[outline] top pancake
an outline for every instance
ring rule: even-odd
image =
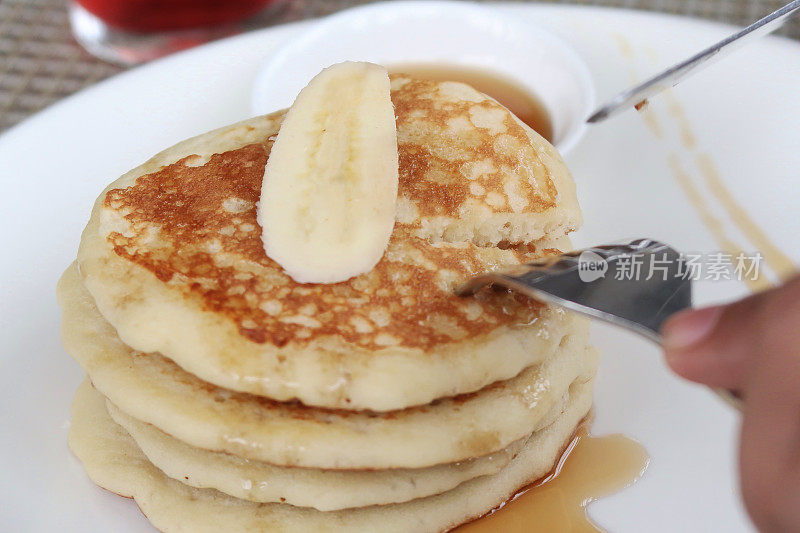
[[[264,254],[255,213],[264,167],[284,113],[253,119],[182,142],[121,177],[99,197],[80,244],[79,262],[84,281],[102,313],[129,347],[146,352],[159,352],[202,379],[224,387],[284,401],[296,398],[308,405],[350,409],[394,410],[473,390],[510,377],[549,354],[571,325],[562,312],[503,293],[488,292],[475,299],[459,299],[452,294],[453,285],[481,271],[526,261],[553,251],[553,239],[561,238],[581,221],[571,179],[555,150],[500,105],[465,85],[395,78],[392,95],[397,110],[400,174],[397,223],[387,252],[373,271],[336,285],[297,284]]]

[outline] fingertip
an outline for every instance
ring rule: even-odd
[[[722,305],[694,310],[688,310],[677,313],[668,319],[662,328],[662,344],[667,353],[667,358],[678,357],[680,352],[700,343],[709,336],[718,322],[723,308]]]
[[[715,330],[718,329],[725,305],[684,311],[670,318],[662,328],[663,347],[666,363],[674,373],[688,380],[713,386],[734,387],[737,383],[738,372],[735,358],[731,358],[731,352],[720,352],[719,348],[714,340]]]
[[[665,360],[670,369],[676,374],[682,377],[696,382],[700,377],[698,374],[698,358],[691,355],[679,349],[672,349],[664,346]]]

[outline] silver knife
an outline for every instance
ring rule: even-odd
[[[626,109],[645,103],[647,99],[664,90],[675,85],[691,74],[710,64],[758,37],[771,33],[781,26],[786,19],[800,9],[800,0],[794,0],[766,17],[689,58],[669,68],[661,73],[638,85],[619,94],[595,111],[586,121],[590,123],[600,122]]]
[[[668,317],[692,306],[692,279],[694,272],[682,255],[672,247],[652,239],[637,239],[626,243],[598,246],[555,256],[531,263],[482,274],[464,283],[456,292],[462,296],[470,295],[490,285],[509,289],[535,299],[553,304],[631,330],[657,343],[661,343],[661,327]],[[713,389],[715,393],[737,409],[741,409],[741,401],[732,391]]]

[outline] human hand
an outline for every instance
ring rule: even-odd
[[[692,381],[736,391],[744,398],[741,431],[740,458],[740,475],[742,494],[747,509],[757,527],[764,532],[800,531],[800,276],[782,286],[727,305],[682,312],[669,319],[662,329],[666,360],[674,372]]]

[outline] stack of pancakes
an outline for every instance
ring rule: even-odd
[[[77,262],[64,273],[59,285],[65,347],[89,376],[75,396],[69,443],[96,484],[134,499],[156,527],[169,531],[442,531],[484,514],[550,470],[590,406],[597,357],[588,344],[587,323],[572,314],[501,291],[487,290],[472,298],[454,297],[453,287],[479,272],[529,261],[568,246],[565,235],[581,223],[572,180],[555,149],[496,102],[462,84],[428,82],[396,76],[391,85],[397,117],[400,178],[396,226],[387,252],[373,271],[338,284],[298,284],[264,253],[255,214],[264,168],[284,113],[252,119],[178,144],[118,179],[100,196],[82,238]]]

